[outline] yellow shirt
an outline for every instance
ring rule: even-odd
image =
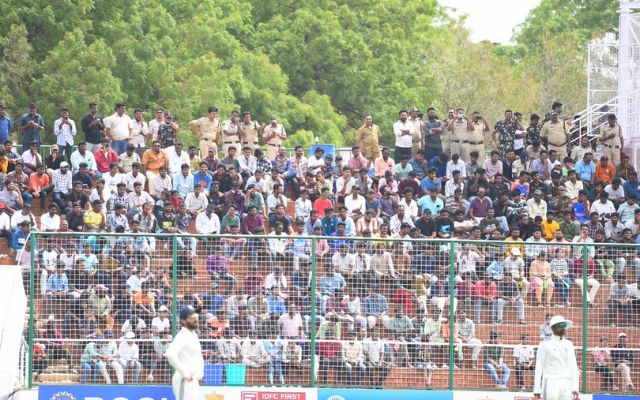
[[[90,228],[96,228],[100,227],[103,222],[105,216],[101,213],[96,212],[92,210],[90,210],[84,213],[83,219],[84,223]]]
[[[513,248],[516,248],[520,250],[520,254],[523,255],[524,253],[524,241],[520,238],[515,239],[514,240],[512,236],[507,237],[504,242],[513,242],[506,245],[506,256],[509,257],[511,256],[511,252]]]
[[[544,235],[546,240],[553,240],[555,237],[555,232],[560,229],[558,222],[554,220],[550,223],[546,219],[542,221],[541,226],[542,226]]]

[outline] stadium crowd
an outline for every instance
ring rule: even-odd
[[[505,305],[516,309],[516,319],[507,325],[540,324],[540,339],[551,336],[543,321],[527,322],[526,307],[582,307],[569,301],[572,286],[587,291],[588,307],[603,312],[603,325],[633,328],[640,312],[640,255],[635,244],[640,243],[639,177],[624,152],[621,128],[612,114],[596,139],[572,136],[572,123],[557,102],[543,119],[534,113],[526,126],[522,114],[508,110],[492,129],[479,112],[450,109],[442,120],[432,107],[423,114],[416,109],[401,110],[394,125],[395,149],[380,145],[381,131],[370,115],[364,117],[350,154],[326,154],[323,145],[307,156],[301,145],[288,155],[286,130],[273,115],[268,125],[255,122],[249,112],[232,112],[228,120],[220,120],[217,107],[209,107],[207,115],[186,124],[200,142],[185,149],[176,136],[181,127],[170,112],[159,107],[149,122],[139,108],[129,117],[125,104],[116,104],[113,114],[103,117],[94,102],[79,124],[85,140],[77,142],[78,128],[66,108],[52,125],[56,143],[44,159],[39,149],[46,124],[34,103],[15,125],[22,150],[9,138],[15,127],[0,105],[0,137],[5,144],[0,154],[0,232],[28,278],[31,265],[30,232],[85,232],[80,236],[43,236],[35,248],[36,288],[46,316],[33,362],[38,373],[47,372],[48,360],[63,359],[74,373],[74,357],[65,346],[64,339],[86,339],[82,354],[76,361],[84,383],[101,376],[110,384],[112,371],[121,384],[130,368],[136,384],[144,365],[147,382],[154,381],[158,370],[168,373],[163,354],[171,337],[174,281],[170,267],[157,267],[160,254],[171,254],[172,237],[177,237],[177,279],[187,282],[208,274],[207,291],[181,291],[178,302],[195,306],[201,314],[203,347],[210,363],[243,364],[251,368],[266,367],[268,382],[284,384],[310,364],[309,336],[316,331],[319,383],[326,383],[332,370],[337,384],[359,384],[366,375],[371,386],[381,387],[393,367],[422,369],[427,387],[436,369],[449,369],[449,340],[455,341],[455,368],[483,367],[497,388],[509,385],[511,368],[515,371],[518,389],[526,386],[523,372],[534,368],[534,338],[524,333],[509,355],[501,340]],[[608,350],[606,336],[591,355],[605,390],[633,390],[633,352],[626,349],[626,333],[620,332],[614,349]],[[470,239],[483,242],[458,243],[453,256],[444,242],[406,239]],[[475,333],[478,324],[494,324],[484,344]],[[454,284],[454,324],[447,322],[451,280]],[[317,295],[311,295],[311,259],[317,267]],[[602,305],[595,301],[601,284],[611,285]],[[102,236],[104,232],[140,234],[133,236]],[[450,257],[454,257],[455,276],[450,280]],[[31,208],[40,207],[42,214],[38,221]],[[584,267],[583,243],[588,254]],[[312,244],[309,237],[323,237]]]

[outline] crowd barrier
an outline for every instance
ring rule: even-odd
[[[622,391],[627,378],[638,388],[638,300],[627,297],[620,303],[611,291],[637,284],[640,262],[636,245],[445,240],[290,236],[174,235],[32,232],[24,251],[18,253],[30,299],[29,318],[25,327],[31,362],[28,373],[28,386],[62,383],[167,384],[171,371],[162,354],[179,325],[177,317],[180,307],[190,304],[200,309],[200,337],[205,359],[205,384],[213,387],[252,386],[322,388],[361,388],[454,390],[492,390],[504,386],[526,393],[533,387],[533,369],[518,363],[513,352],[532,351],[549,333],[544,320],[559,313],[575,323],[568,333],[575,346],[582,393]],[[100,349],[121,345],[127,332],[134,332],[140,357],[132,363],[99,362],[80,363],[88,345]],[[58,271],[46,262],[56,252],[69,285],[63,296],[53,296],[48,283]],[[487,364],[493,353],[503,357],[505,367],[497,369],[497,381]],[[570,271],[563,281],[546,273],[547,264]],[[610,377],[593,361],[602,352]],[[496,297],[477,298],[478,284]],[[47,367],[40,363],[40,353],[46,355]],[[622,362],[629,352],[633,359]]]

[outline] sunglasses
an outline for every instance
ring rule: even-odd
[[[562,323],[558,323],[553,326],[556,327],[557,327],[561,329],[565,329],[567,327],[567,323],[565,322],[560,322]]]

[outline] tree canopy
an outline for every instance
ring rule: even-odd
[[[573,112],[584,106],[584,42],[600,32],[613,30],[617,22],[616,2],[601,0],[543,0],[516,32],[513,46],[471,42],[461,20],[453,20],[436,0],[405,2],[398,0],[117,0],[36,0],[29,2],[6,0],[0,18],[0,101],[14,118],[23,113],[28,102],[36,102],[45,118],[52,121],[61,105],[69,108],[76,121],[86,112],[88,102],[97,101],[106,115],[116,102],[124,101],[131,108],[149,110],[159,105],[171,110],[184,128],[190,119],[203,115],[209,105],[216,104],[225,118],[231,110],[248,110],[261,122],[276,113],[291,135],[291,144],[309,145],[318,136],[323,143],[350,144],[364,114],[372,114],[384,133],[384,143],[392,143],[391,127],[400,108],[435,106],[442,115],[448,107],[461,107],[469,111],[478,110],[495,121],[506,107],[527,113],[546,111],[553,100],[564,101]],[[186,128],[180,134],[185,144],[196,141]]]

